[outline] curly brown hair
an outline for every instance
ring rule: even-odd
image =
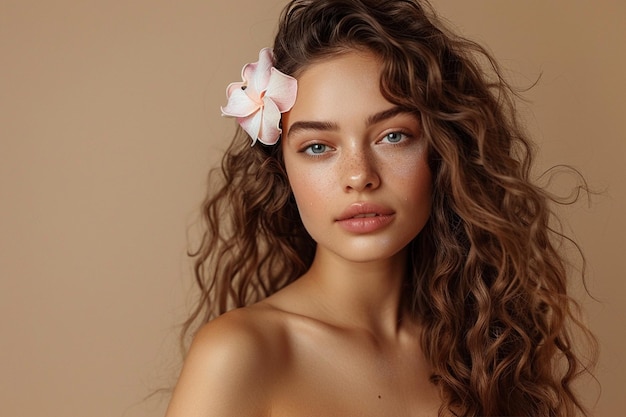
[[[587,368],[573,348],[572,328],[579,328],[593,346],[593,337],[578,318],[577,305],[567,293],[567,265],[558,248],[565,237],[553,228],[552,202],[559,201],[531,181],[532,145],[516,117],[516,92],[503,78],[496,62],[484,48],[447,30],[428,3],[411,0],[292,0],[283,11],[274,44],[275,66],[282,72],[295,76],[315,62],[354,49],[371,51],[384,63],[379,87],[386,100],[419,114],[429,152],[429,162],[433,175],[432,215],[423,231],[410,243],[410,271],[403,297],[423,326],[423,350],[433,369],[432,380],[440,387],[445,401],[440,411],[465,416],[570,416],[587,413],[572,389],[572,381]],[[233,308],[249,305],[274,293],[305,273],[314,258],[315,244],[302,225],[285,171],[280,146],[250,145],[249,138],[239,128],[222,161],[221,171],[212,171],[210,191],[202,209],[207,228],[198,250],[194,251],[196,280],[202,295],[182,333],[190,335],[195,324],[205,322]]]

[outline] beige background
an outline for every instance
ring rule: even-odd
[[[242,64],[255,59],[260,48],[269,44],[283,0],[183,1],[144,0],[126,1],[34,1],[0,0],[0,393],[0,416],[77,416],[102,417],[162,415],[164,404],[157,399],[141,400],[152,390],[172,383],[178,366],[176,324],[185,316],[187,292],[191,282],[190,265],[185,255],[188,228],[194,223],[209,165],[215,163],[232,129],[232,121],[218,117],[227,83],[238,80]],[[626,56],[626,7],[622,1],[562,1],[436,0],[434,5],[464,33],[490,46],[518,85],[528,85],[542,72],[541,82],[527,94],[530,102],[521,109],[542,150],[541,167],[567,162],[581,169],[594,188],[607,191],[593,200],[590,208],[583,202],[563,212],[575,236],[581,243],[589,260],[589,286],[600,302],[584,299],[591,325],[601,341],[602,355],[597,373],[604,390],[596,409],[596,416],[623,416],[625,403],[626,297],[624,270],[626,223],[626,121]],[[594,400],[598,388],[590,382],[583,387],[587,397]]]

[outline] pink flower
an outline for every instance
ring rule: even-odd
[[[258,62],[246,64],[242,70],[242,82],[231,83],[227,88],[228,104],[221,108],[222,116],[236,117],[239,124],[252,138],[252,146],[258,140],[267,145],[272,145],[277,142],[282,131],[280,127],[281,113],[289,111],[295,102],[297,90],[297,82],[295,78],[284,74],[273,67],[273,53],[271,48],[265,48],[260,51]]]

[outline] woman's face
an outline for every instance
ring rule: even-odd
[[[427,161],[427,152],[418,117],[391,103],[382,96],[379,87],[381,65],[374,55],[363,52],[350,52],[308,66],[298,77],[298,93],[296,102],[291,111],[283,115],[283,138],[281,142],[287,174],[304,226],[318,245],[318,249],[355,262],[373,261],[390,258],[400,252],[422,229],[430,215],[432,186],[432,180]]]

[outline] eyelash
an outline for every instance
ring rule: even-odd
[[[379,142],[381,142],[388,138],[391,135],[400,135],[401,137],[399,141],[397,142],[386,142],[392,145],[399,145],[401,144],[412,137],[411,134],[405,131],[401,130],[395,130],[389,132],[385,134]]]
[[[313,143],[305,146],[301,148],[299,152],[303,153],[307,156],[312,157],[318,157],[322,156],[327,153],[329,149],[333,149],[328,145],[320,143]],[[324,147],[324,151],[319,153],[314,153],[312,152],[312,148],[317,146]]]

